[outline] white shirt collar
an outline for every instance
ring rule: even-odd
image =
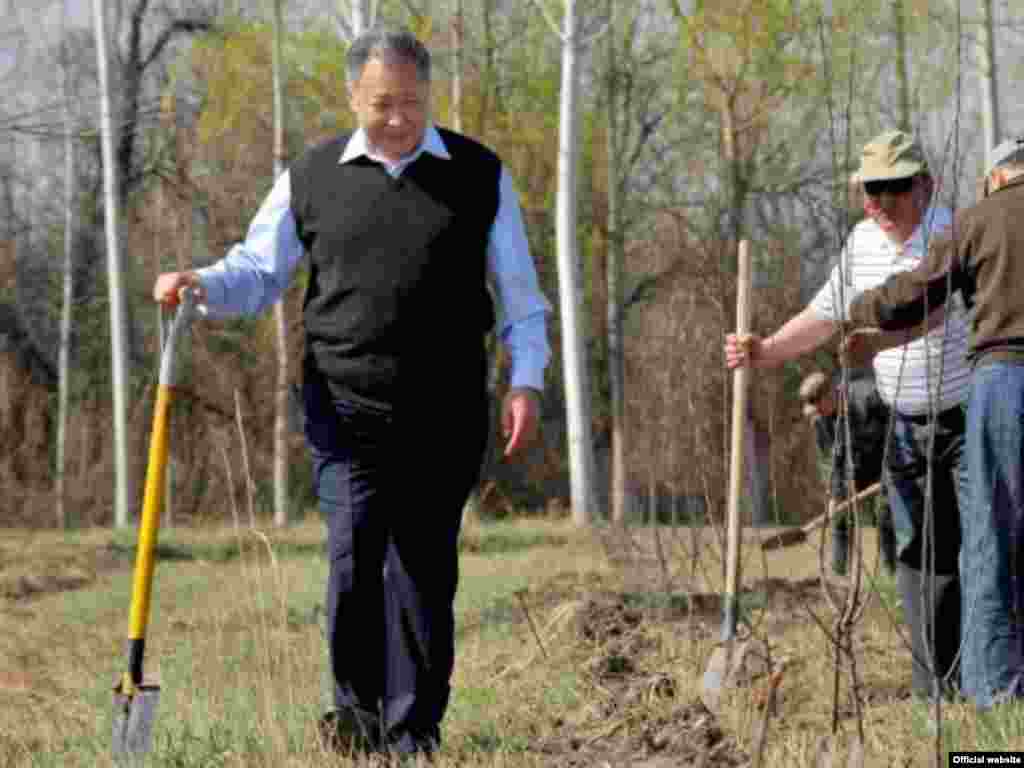
[[[387,163],[377,154],[369,144],[366,133],[362,128],[358,128],[351,136],[339,160],[339,164],[348,163],[360,157],[365,156],[372,160],[383,162],[387,165],[404,166],[416,159],[422,152],[427,152],[439,158],[449,160],[451,156],[440,134],[432,123],[428,123],[425,130],[423,139],[414,151],[395,164]]]

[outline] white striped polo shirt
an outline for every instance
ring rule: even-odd
[[[884,401],[901,413],[909,415],[921,415],[929,412],[929,386],[936,412],[964,403],[968,394],[970,368],[967,362],[969,318],[961,297],[958,291],[951,297],[947,323],[942,323],[928,334],[905,345],[881,352],[873,359],[877,385]],[[848,237],[839,261],[822,288],[809,304],[812,312],[835,321],[840,319],[836,308],[841,308],[845,320],[845,309],[856,294],[880,284],[892,273],[910,270],[918,265],[925,252],[930,238],[948,229],[952,219],[948,208],[933,205],[926,211],[921,224],[902,246],[893,243],[871,217],[859,222]]]

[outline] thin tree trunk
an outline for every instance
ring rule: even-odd
[[[895,0],[893,7],[896,42],[896,56],[897,78],[899,86],[899,112],[900,128],[904,130],[910,130],[911,115],[909,73],[908,66],[906,20],[904,4],[904,0]]]
[[[735,105],[728,94],[724,94],[720,114],[722,125],[722,145],[731,185],[730,196],[730,226],[736,249],[746,235],[746,200],[749,187],[743,170],[748,157],[740,146],[740,137]],[[770,499],[769,466],[767,457],[770,453],[770,435],[757,423],[755,402],[752,398],[747,400],[747,411],[744,418],[745,444],[752,454],[747,466],[747,496],[753,525],[764,525],[769,521]]]
[[[74,129],[70,103],[71,95],[69,64],[70,52],[65,42],[62,54],[64,117],[65,193],[64,204],[65,212],[63,282],[59,348],[59,394],[55,478],[56,526],[61,529],[70,527],[66,506],[66,486],[67,466],[66,451],[69,398],[70,353],[73,289],[73,255],[75,228],[74,208],[75,190],[75,159],[72,135]],[[63,19],[66,34],[67,6],[65,2]]]
[[[982,101],[985,147],[985,166],[986,172],[991,166],[991,153],[999,141],[1001,132],[997,80],[997,69],[995,53],[992,0],[981,0],[982,21],[979,37],[979,54],[982,82]]]
[[[289,520],[288,487],[289,483],[288,440],[288,413],[289,361],[288,336],[284,297],[274,304],[273,312],[276,332],[277,348],[277,384],[275,394],[274,457],[274,524],[278,527],[286,527]],[[273,76],[274,128],[274,172],[275,180],[284,171],[285,163],[284,130],[284,108],[282,68],[283,0],[274,0],[273,39],[273,54],[272,58]]]
[[[127,392],[128,376],[125,351],[125,296],[121,279],[123,272],[119,241],[118,204],[118,187],[109,82],[104,0],[93,0],[94,30],[96,41],[101,107],[101,122],[108,279],[110,306],[111,357],[113,394],[114,448],[113,459],[115,472],[114,523],[118,528],[129,525],[129,497],[130,491],[127,437]]]
[[[613,31],[609,30],[607,43],[608,69],[606,83],[607,114],[606,119],[608,178],[607,260],[606,273],[607,286],[608,366],[612,431],[611,452],[611,508],[613,521],[622,524],[626,519],[625,496],[626,472],[625,369],[622,300],[623,243],[622,239],[620,201],[620,151],[615,110],[617,106],[617,58]],[[609,19],[613,13],[613,2],[609,0],[608,9]]]
[[[595,500],[593,489],[594,461],[587,366],[580,322],[581,313],[580,272],[576,226],[577,193],[576,186],[576,164],[578,151],[577,100],[579,86],[578,63],[579,46],[575,0],[566,0],[563,21],[559,151],[556,211],[556,236],[562,333],[572,511],[574,523],[581,526],[587,525],[593,520]]]
[[[493,19],[493,6],[494,0],[483,0],[481,12],[482,19],[483,53],[483,65],[480,79],[481,89],[476,129],[480,135],[486,135],[487,121],[492,103],[492,93],[495,112],[501,112],[501,101],[500,86],[497,81],[496,46]]]
[[[463,11],[463,0],[454,0],[454,6],[453,19],[451,27],[451,42],[453,53],[453,62],[452,85],[450,112],[450,124],[453,130],[462,133],[462,118],[461,113],[462,109],[463,27],[464,20]]]
[[[375,9],[376,3],[371,3],[371,0],[350,0],[351,8],[351,24],[353,39],[357,38],[373,25],[375,21]]]

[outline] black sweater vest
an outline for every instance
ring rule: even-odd
[[[291,204],[299,238],[311,258],[311,273],[304,305],[307,362],[325,377],[334,394],[393,405],[403,394],[424,389],[463,393],[482,391],[484,384],[484,336],[494,324],[495,313],[487,286],[487,245],[499,204],[500,161],[494,153],[466,137],[439,128],[451,160],[423,153],[395,179],[381,165],[364,157],[345,164],[338,163],[349,138],[345,135],[310,149],[290,168]]]

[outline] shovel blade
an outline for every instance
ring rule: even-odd
[[[701,699],[707,709],[712,712],[717,711],[720,698],[726,686],[730,671],[730,662],[732,655],[728,646],[724,644],[716,647],[709,660],[703,676],[702,683]]]
[[[116,764],[126,766],[141,765],[141,757],[151,749],[152,731],[160,690],[158,685],[144,685],[138,687],[131,697],[115,690],[114,697],[113,743],[113,754]]]
[[[771,666],[768,650],[764,643],[752,636],[742,640],[733,640],[720,643],[714,650],[706,666],[702,682],[701,699],[707,709],[712,712],[717,712],[721,698],[727,689],[747,685],[753,680],[770,672]]]

